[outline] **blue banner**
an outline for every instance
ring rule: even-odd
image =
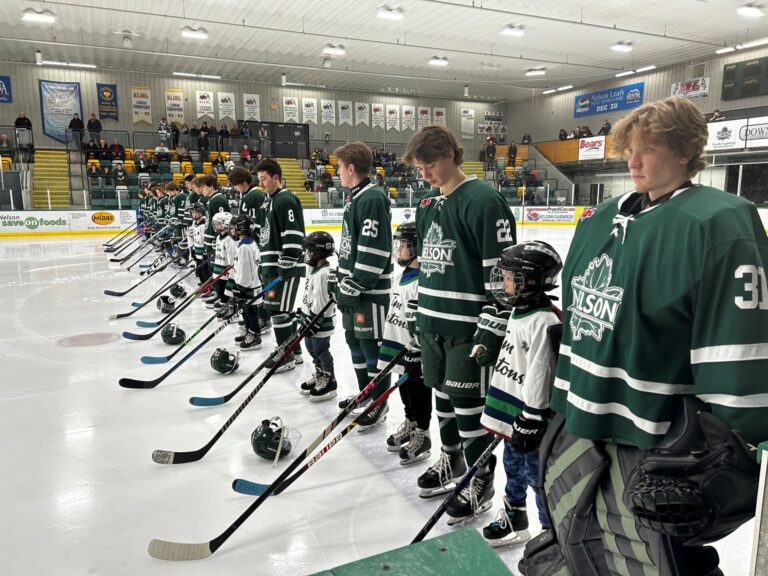
[[[13,103],[12,93],[12,89],[10,76],[0,76],[0,103]]]
[[[118,105],[117,88],[116,84],[106,84],[96,83],[97,91],[99,118],[102,120],[108,119],[118,121]]]
[[[576,96],[574,100],[574,117],[578,117],[597,114],[604,114],[629,109],[640,106],[643,102],[644,94],[644,82],[639,83]]]
[[[80,82],[62,82],[39,80],[41,114],[43,121],[43,130],[44,134],[63,143],[67,141],[67,128],[75,113],[79,114],[82,120],[82,112],[80,86]]]

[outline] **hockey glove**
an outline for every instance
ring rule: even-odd
[[[357,284],[352,278],[348,277],[338,284],[338,296],[337,300],[338,306],[343,312],[352,311],[359,305],[359,298],[365,287]]]
[[[307,316],[301,317],[301,326],[308,329],[305,335],[309,337],[314,337],[320,331],[322,320],[318,321],[313,325],[311,325],[311,321],[314,317],[314,315],[311,317]]]
[[[423,378],[420,353],[416,352],[410,354],[406,354],[402,361],[404,368],[404,373],[408,375],[408,380],[406,381],[412,385],[417,382]]]
[[[246,298],[246,290],[241,286],[236,284],[232,286],[231,290],[234,300],[242,300]]]
[[[407,328],[409,333],[411,337],[417,336],[418,330],[416,321],[418,309],[418,300],[408,300],[406,303],[405,317],[407,324]]]
[[[279,274],[285,282],[286,281],[293,277],[298,276],[301,269],[296,258],[283,255],[278,259]]]
[[[545,432],[547,426],[546,421],[526,418],[523,414],[519,414],[513,423],[513,434],[510,442],[513,449],[521,453],[527,453],[538,449]]]
[[[335,268],[331,268],[329,271],[327,281],[327,290],[328,294],[335,297],[337,288],[337,272]]]
[[[492,305],[485,305],[482,310],[473,339],[474,345],[471,355],[481,367],[495,364],[500,352],[510,314],[509,310],[501,310]]]

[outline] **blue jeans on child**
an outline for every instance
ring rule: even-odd
[[[334,361],[330,349],[330,337],[319,338],[317,337],[306,337],[304,340],[306,347],[313,360],[314,365],[319,368],[326,371],[333,371]]]
[[[510,442],[504,441],[503,463],[507,479],[505,490],[505,495],[510,503],[525,502],[527,490],[529,486],[533,489],[538,510],[539,522],[545,530],[549,528],[549,522],[543,508],[538,481],[539,455],[538,450],[526,453],[522,453],[512,448]]]

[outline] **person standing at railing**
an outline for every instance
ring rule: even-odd
[[[91,138],[95,140],[99,139],[102,131],[102,125],[99,119],[97,118],[95,113],[91,113],[90,118],[87,123],[87,129]]]
[[[200,161],[204,162],[208,161],[209,157],[210,144],[208,139],[209,133],[209,129],[206,122],[204,122],[202,127],[200,128],[198,138],[198,149],[200,156]]]
[[[69,123],[68,128],[72,134],[72,140],[77,143],[78,148],[81,146],[83,133],[85,127],[81,118],[80,120],[79,114],[75,113]]]
[[[218,149],[222,151],[226,149],[228,143],[231,135],[225,123],[222,123],[218,131],[219,146]]]
[[[22,128],[32,130],[32,124],[30,120],[26,117],[25,112],[21,111],[18,116],[13,125],[17,128]]]

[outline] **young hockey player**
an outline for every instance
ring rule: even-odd
[[[213,275],[218,275],[222,273],[226,267],[234,264],[235,256],[238,250],[237,241],[230,236],[230,223],[232,219],[232,214],[228,212],[218,212],[213,217],[213,227],[217,234],[215,241],[215,258],[213,266]],[[215,282],[214,287],[218,299],[206,307],[217,310],[225,306],[229,299],[225,292],[231,272],[224,275]]]
[[[204,236],[207,225],[206,220],[206,210],[202,203],[195,203],[190,208],[190,213],[192,218],[191,235],[192,242],[191,247],[193,257],[196,266],[203,262],[205,258],[204,243]],[[201,285],[211,277],[211,271],[209,266],[202,266],[196,269],[196,274]]]
[[[261,284],[259,273],[260,256],[258,245],[252,236],[252,222],[248,216],[239,215],[232,218],[230,225],[230,232],[233,238],[238,238],[237,250],[231,275],[231,292],[237,304],[243,306],[242,311],[246,331],[244,335],[235,339],[241,350],[255,350],[261,348],[261,340],[258,316],[258,305],[261,298],[247,305],[244,304],[261,291]]]
[[[406,222],[398,226],[393,236],[393,259],[404,269],[395,273],[392,282],[392,289],[388,315],[385,323],[379,359],[379,368],[383,368],[414,336],[419,279],[419,262],[416,251],[417,233],[415,222]],[[408,373],[409,379],[399,390],[406,416],[396,432],[387,438],[386,443],[389,451],[398,453],[402,465],[411,464],[430,457],[431,441],[429,430],[432,391],[424,383],[421,367],[421,357],[416,348],[413,353],[407,354],[399,364],[392,369],[396,373]]]
[[[334,242],[332,236],[324,231],[315,231],[306,236],[304,243],[304,261],[308,268],[309,274],[306,280],[302,306],[300,313],[300,322],[306,326],[329,301],[328,282],[330,267],[328,259],[334,252]],[[311,379],[301,384],[301,394],[309,397],[310,401],[317,402],[335,398],[337,394],[337,383],[335,378],[333,358],[330,349],[330,338],[335,328],[335,306],[331,305],[320,322],[315,324],[304,340],[307,349],[313,360],[315,371]]]
[[[205,232],[205,254],[213,257],[215,252],[216,233],[213,227],[213,216],[218,213],[225,212],[231,212],[229,203],[224,194],[218,188],[218,181],[215,175],[209,174],[204,174],[195,178],[194,182],[201,196],[207,199],[206,207],[207,209],[207,226]],[[213,290],[210,296],[204,299],[205,305],[212,305],[219,301],[218,294]],[[211,262],[211,271],[213,268],[213,262]]]
[[[495,364],[481,423],[485,429],[504,438],[503,463],[507,478],[502,509],[494,522],[482,529],[484,537],[494,548],[529,539],[526,493],[529,486],[534,490],[541,526],[548,530],[549,524],[540,496],[538,480],[539,446],[549,414],[549,403],[556,362],[556,354],[549,335],[550,327],[559,326],[560,321],[548,292],[556,287],[555,280],[562,268],[562,260],[554,248],[545,242],[529,241],[504,249],[491,273],[491,289],[500,307],[485,306],[476,333],[473,355],[480,365]]]

